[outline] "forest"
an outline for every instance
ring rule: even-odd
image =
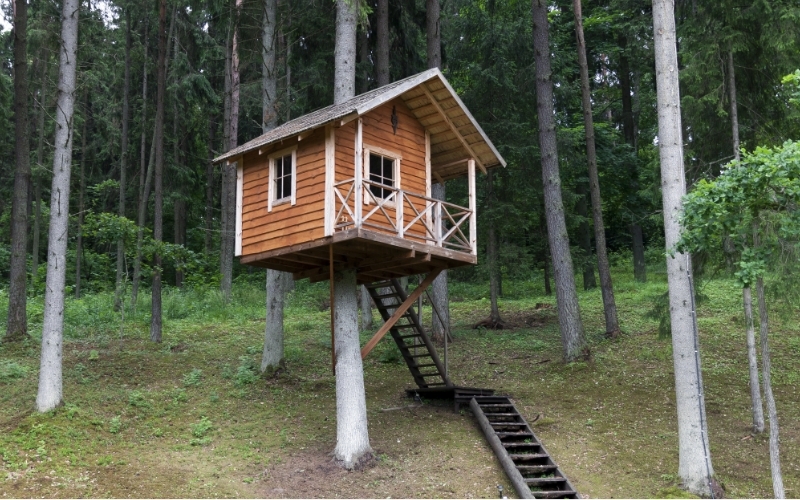
[[[0,332],[0,497],[503,497],[797,497],[800,493],[800,325],[800,19],[800,5],[791,0],[267,0],[9,0],[0,6]],[[520,489],[480,434],[467,404],[454,413],[451,402],[405,395],[410,385],[406,353],[386,339],[357,355],[387,318],[368,286],[355,287],[355,270],[333,271],[333,242],[328,280],[241,263],[241,197],[236,158],[224,154],[299,118],[432,70],[444,78],[503,163],[468,177],[429,180],[429,202],[474,208],[477,264],[443,271],[428,291],[425,275],[404,276],[398,303],[413,295],[418,317],[456,386],[491,389],[512,399],[575,490]],[[452,132],[471,153],[470,146],[451,121]]]

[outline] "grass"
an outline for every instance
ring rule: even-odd
[[[324,309],[329,285],[300,283],[289,299],[285,323],[286,369],[267,379],[258,374],[264,323],[264,289],[246,285],[237,286],[230,305],[215,291],[167,289],[164,298],[164,344],[149,343],[149,296],[141,294],[138,309],[126,311],[124,324],[112,307],[112,296],[105,293],[67,301],[65,313],[64,406],[43,416],[32,411],[36,392],[42,300],[29,300],[32,340],[20,345],[0,345],[0,496],[136,497],[292,497],[309,496],[496,497],[498,483],[510,495],[513,491],[468,411],[453,413],[449,405],[427,401],[419,408],[381,411],[410,405],[403,392],[413,382],[391,343],[383,341],[364,362],[371,444],[379,458],[373,467],[357,473],[344,473],[329,461],[336,439],[335,382],[330,365],[329,311]],[[600,290],[580,292],[582,315],[594,357],[586,362],[563,365],[553,297],[544,296],[539,282],[506,283],[500,311],[514,329],[498,331],[470,328],[489,314],[487,288],[455,282],[451,289],[455,341],[448,349],[450,376],[460,385],[489,387],[512,396],[529,421],[541,414],[533,429],[580,492],[591,497],[683,497],[677,479],[677,435],[670,340],[658,336],[658,320],[646,315],[666,287],[665,274],[651,271],[648,284],[636,283],[628,273],[615,273],[615,289],[624,336],[616,341],[605,340]],[[716,473],[731,497],[771,497],[767,436],[751,436],[749,400],[740,291],[733,281],[715,280],[703,284],[705,299],[698,308],[712,458]],[[788,496],[797,496],[800,488],[800,410],[796,396],[800,382],[800,326],[773,318],[772,342],[774,387],[782,426],[783,471]],[[0,314],[5,314],[7,297],[0,292]]]

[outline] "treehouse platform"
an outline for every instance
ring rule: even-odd
[[[366,283],[477,263],[475,173],[506,164],[439,70],[432,69],[292,120],[213,160],[236,171],[236,254],[243,264],[291,272],[295,279],[328,280],[331,264],[336,269],[356,269],[359,282]],[[432,184],[466,176],[469,196],[463,206],[432,197]]]

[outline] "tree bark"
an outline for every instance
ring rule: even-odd
[[[15,158],[16,168],[14,178],[14,191],[12,205],[11,246],[9,289],[9,305],[5,341],[19,341],[28,337],[27,328],[27,245],[28,219],[28,195],[31,183],[29,133],[28,116],[28,73],[27,50],[27,0],[14,0],[14,27],[13,31],[14,45],[14,109],[15,131]]]
[[[362,316],[361,327],[361,331],[370,331],[373,327],[372,299],[365,285],[360,286],[361,296],[361,312]]]
[[[42,349],[36,405],[37,412],[45,412],[53,409],[62,403],[62,350],[66,269],[66,258],[68,239],[70,182],[77,59],[79,0],[63,0],[62,21],[57,103],[55,116],[56,126],[54,141],[54,152],[48,248],[47,271],[42,331]]]
[[[442,63],[441,48],[440,17],[440,0],[426,0],[426,52],[428,68],[441,68]]]
[[[136,255],[135,259],[132,286],[132,307],[136,307],[138,296],[138,292],[141,275],[141,265],[143,237],[143,232],[147,210],[147,194],[149,182],[147,174],[146,146],[147,114],[147,90],[148,40],[149,24],[146,19],[145,24],[144,37],[141,44],[144,46],[143,68],[142,101],[142,120],[140,144],[140,158],[139,191],[137,217],[137,224],[138,228],[137,232]]]
[[[776,405],[771,384],[771,360],[768,339],[768,315],[762,278],[758,278],[756,284],[759,308],[761,349],[762,357],[762,382],[768,410],[770,427],[769,445],[770,461],[774,498],[779,499],[786,498],[783,484],[779,448],[779,426]]]
[[[693,303],[694,293],[690,279],[690,258],[688,254],[677,253],[667,257],[667,266],[679,441],[679,476],[685,488],[698,495],[710,496],[713,473],[707,431],[700,360]],[[673,250],[681,234],[680,219],[682,198],[685,194],[685,175],[683,161],[683,141],[681,120],[675,23],[673,2],[668,0],[653,0],[653,22],[655,46],[658,122],[658,138],[661,168],[665,243],[668,250]]]
[[[79,299],[81,295],[81,279],[83,246],[83,236],[82,229],[84,218],[86,182],[86,167],[88,152],[87,142],[88,128],[91,118],[91,112],[88,97],[88,89],[84,97],[84,112],[85,114],[81,139],[81,156],[79,174],[79,192],[77,221],[76,234],[75,286],[74,290],[75,298]]]
[[[489,320],[492,326],[495,327],[502,325],[503,321],[499,312],[498,300],[500,284],[500,270],[497,253],[497,237],[495,229],[495,217],[491,210],[494,202],[493,170],[489,170],[487,177],[487,186],[486,193],[488,217],[487,252],[487,264],[489,269],[490,283],[490,316]]]
[[[580,245],[583,255],[582,264],[583,286],[584,290],[589,290],[597,287],[594,271],[594,265],[592,261],[591,232],[588,221],[588,206],[587,199],[589,195],[585,186],[581,183],[577,188],[577,197],[575,209],[581,220],[578,229],[578,236]]]
[[[366,27],[358,32],[358,56],[361,67],[358,93],[361,94],[369,90],[371,76],[372,74],[370,57],[370,44],[368,34],[368,30]]]
[[[46,105],[47,75],[48,77],[48,62],[49,58],[46,51],[43,46],[41,52],[40,59],[42,66],[41,87],[39,104],[38,129],[37,160],[37,173],[33,176],[34,190],[34,223],[32,240],[32,285],[35,287],[38,281],[38,275],[41,229],[42,180],[42,174],[45,170],[43,163]]]
[[[166,86],[166,73],[167,45],[166,0],[159,0],[159,9],[158,56],[157,71],[157,92],[155,126],[154,219],[153,238],[157,244],[163,241],[163,181],[164,159],[164,125]],[[156,250],[154,254],[152,288],[150,335],[150,341],[158,343],[162,341],[162,282],[162,258],[160,250]]]
[[[268,269],[266,273],[266,289],[267,299],[264,347],[262,356],[261,367],[261,372],[277,370],[282,364],[284,356],[283,338],[284,334],[284,307],[288,282],[293,279],[291,273],[284,272]],[[276,55],[277,0],[264,0],[264,12],[262,28],[262,132],[265,133],[277,126],[278,118],[277,77]]]
[[[643,235],[641,226],[635,223],[630,225],[630,230],[632,237],[632,244],[634,267],[634,276],[635,280],[642,283],[646,282],[646,264],[644,250]]]
[[[206,165],[205,220],[204,249],[204,255],[207,257],[211,254],[213,222],[214,194],[214,166],[213,162],[214,156],[214,124],[213,115],[209,117],[208,128],[208,144],[207,142],[208,158]]]
[[[286,280],[282,272],[268,269],[266,275],[266,321],[264,345],[261,363],[261,372],[267,371],[272,372],[281,367],[284,361],[284,346],[283,342],[284,334],[283,328],[285,289]]]
[[[376,60],[377,86],[381,87],[390,83],[389,46],[389,25],[388,0],[377,0],[376,25]]]
[[[126,32],[125,63],[123,89],[122,123],[120,159],[120,179],[118,209],[118,213],[121,218],[126,216],[127,163],[129,115],[130,73],[130,52],[132,46],[130,12],[130,6],[125,7]],[[114,302],[114,309],[119,310],[122,305],[123,277],[125,266],[124,240],[120,238],[117,243],[116,282]]]
[[[360,350],[356,293],[356,273],[352,269],[336,273],[334,285],[335,335],[334,347],[335,353],[337,428],[337,445],[334,451],[335,458],[347,469],[352,469],[358,466],[361,460],[371,453],[367,424],[366,401],[363,374],[363,367]]]
[[[759,380],[757,353],[754,329],[754,323],[752,309],[752,294],[750,286],[743,288],[743,302],[746,330],[746,338],[748,354],[749,378],[753,423],[753,431],[756,433],[764,433],[765,424],[763,410],[763,404],[761,396]]]
[[[222,201],[223,221],[221,261],[221,289],[226,301],[230,301],[233,275],[233,264],[235,241],[235,223],[236,179],[237,163],[225,163],[223,165],[223,186]],[[230,86],[230,107],[227,138],[228,142],[226,146],[228,150],[235,148],[238,143],[238,129],[240,86],[239,59],[239,22],[243,0],[235,0],[235,10],[231,45],[229,78]]]
[[[728,52],[728,81],[730,100],[730,107],[733,149],[734,153],[734,157],[736,161],[740,160],[740,141],[738,115],[737,94],[736,89],[734,60],[732,50]]]
[[[443,270],[434,280],[431,286],[431,299],[435,306],[435,310],[440,314],[432,313],[432,339],[437,342],[444,342],[445,335],[449,335],[451,323],[450,322],[449,297],[447,271]],[[444,201],[446,198],[445,184],[436,183],[432,185],[431,196],[432,198]],[[440,219],[439,224],[444,224]]]
[[[593,123],[587,56],[582,21],[581,4],[580,0],[573,0],[581,77],[582,98],[587,154],[589,181],[596,250],[603,302],[606,331],[610,337],[616,338],[620,332],[607,249],[601,199]]]
[[[534,43],[534,54],[536,69],[536,88],[539,134],[544,190],[545,211],[550,249],[553,262],[560,330],[565,361],[570,362],[586,355],[587,349],[578,301],[568,235],[566,227],[559,170],[554,113],[553,86],[550,59],[549,30],[547,15],[548,7],[546,0],[532,0]]]
[[[334,104],[343,102],[355,96],[355,73],[356,51],[356,2],[352,0],[336,0],[336,41],[334,57]]]

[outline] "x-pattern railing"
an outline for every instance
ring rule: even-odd
[[[353,227],[370,227],[394,234],[399,237],[428,242],[440,247],[469,252],[473,251],[467,227],[472,212],[467,208],[365,179],[361,180],[363,197],[366,206],[362,211],[356,210],[356,183],[354,177],[334,183],[334,230],[341,230]],[[372,187],[380,189],[382,193],[388,193],[382,197],[373,192]],[[407,214],[411,220],[404,221]]]

